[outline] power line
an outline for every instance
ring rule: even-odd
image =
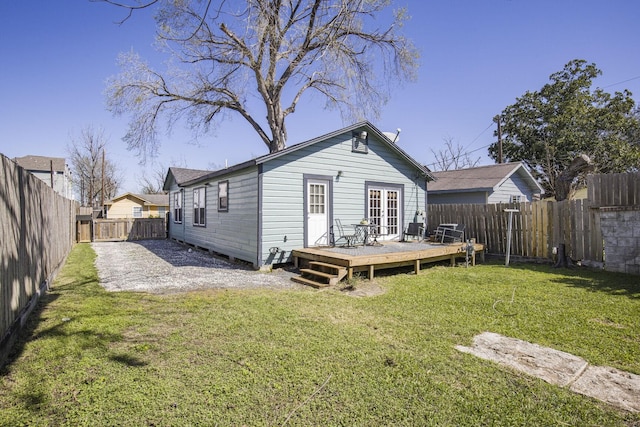
[[[621,84],[631,81],[635,80],[640,79],[640,75],[615,83],[605,86],[601,88],[604,89]]]
[[[494,125],[494,122],[491,122],[488,126],[475,137],[470,143],[466,145],[463,149],[467,149],[472,145],[489,129]],[[492,143],[482,146],[473,150],[464,152],[465,153],[460,153],[460,156],[466,156],[478,151],[488,148],[493,142]],[[430,167],[438,165],[440,163],[437,161],[434,162],[429,164],[425,164],[425,166]]]

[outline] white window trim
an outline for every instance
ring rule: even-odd
[[[182,223],[183,219],[183,193],[181,190],[173,193],[173,202],[174,200],[173,209],[173,219],[174,223]],[[179,210],[181,214],[177,215],[177,213]]]
[[[224,180],[226,181],[222,181],[218,182],[218,212],[228,212],[229,210],[229,180]],[[226,204],[223,208],[221,201],[222,200],[221,193],[223,188],[224,188],[226,195]]]
[[[206,187],[197,187],[199,188],[194,188],[193,193],[194,212],[193,213],[193,226],[206,227]]]

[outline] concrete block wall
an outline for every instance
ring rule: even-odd
[[[601,228],[604,241],[605,261],[605,270],[640,275],[640,206],[626,206],[624,207],[608,207],[600,208]]]

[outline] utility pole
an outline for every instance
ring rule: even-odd
[[[105,150],[103,149],[102,157],[101,184],[101,206],[100,204],[101,212],[104,208],[104,199],[105,179]]]
[[[503,149],[502,145],[501,124],[500,117],[501,116],[497,115],[494,118],[494,122],[498,123],[497,124],[498,147],[498,164],[502,164],[503,162]]]

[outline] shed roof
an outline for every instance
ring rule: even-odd
[[[53,170],[57,172],[64,172],[66,163],[65,158],[30,155],[20,157],[16,157],[14,160],[18,165],[29,171],[51,171],[51,162],[53,162]]]
[[[519,174],[533,190],[542,193],[544,190],[521,162],[511,162],[464,169],[432,172],[437,181],[430,184],[428,190],[430,193],[443,192],[455,192],[488,191],[498,188],[505,181],[514,174]]]
[[[180,185],[190,185],[222,175],[249,167],[259,165],[317,143],[357,129],[364,129],[373,133],[388,145],[394,151],[411,164],[425,176],[429,180],[433,180],[434,178],[431,172],[427,167],[422,165],[415,160],[368,121],[363,121],[307,141],[292,145],[278,152],[267,154],[245,162],[220,170],[208,172],[202,175],[198,175],[192,179],[177,184]],[[167,183],[165,180],[165,190]],[[170,168],[170,171],[175,168]]]

